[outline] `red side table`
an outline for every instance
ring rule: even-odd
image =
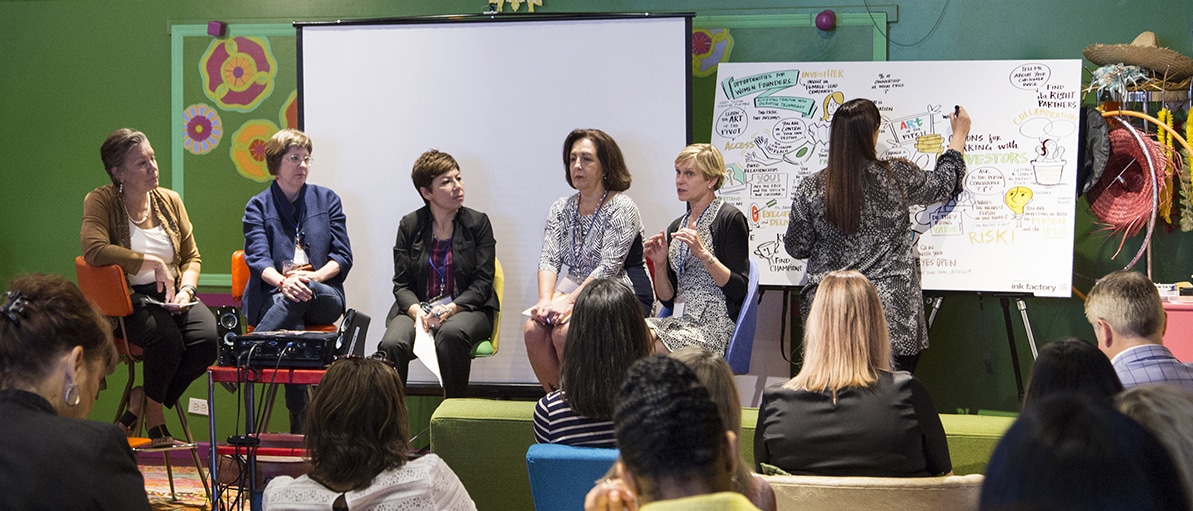
[[[218,366],[209,366],[208,371],[208,398],[210,445],[210,467],[211,481],[218,481],[218,461],[220,455],[245,453],[247,457],[250,496],[258,491],[256,479],[256,456],[305,456],[305,450],[301,448],[301,442],[281,440],[279,435],[262,434],[256,431],[257,426],[254,421],[255,400],[255,384],[318,384],[327,370],[322,369],[291,369],[245,368]],[[216,383],[246,384],[244,391],[244,405],[246,409],[245,428],[245,438],[255,438],[260,444],[252,449],[217,441],[214,398]]]

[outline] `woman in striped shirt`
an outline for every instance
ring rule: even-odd
[[[560,389],[552,392],[540,399],[535,408],[534,425],[536,440],[540,443],[558,443],[576,446],[615,448],[612,419],[619,389],[630,365],[636,360],[650,353],[652,342],[638,300],[630,289],[618,279],[595,279],[585,286],[577,298],[560,368]]]

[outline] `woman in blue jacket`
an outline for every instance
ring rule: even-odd
[[[302,131],[287,129],[274,134],[265,146],[267,169],[275,178],[271,186],[248,201],[242,221],[245,239],[245,258],[252,274],[242,299],[247,323],[260,331],[285,329],[303,330],[305,324],[333,324],[345,311],[344,281],[352,265],[352,254],[340,197],[330,189],[307,183],[311,160],[312,142]],[[305,386],[287,386],[287,406],[291,413],[291,430],[301,432],[300,417],[306,403]]]

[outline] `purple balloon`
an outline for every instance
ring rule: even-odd
[[[815,19],[815,24],[817,28],[823,31],[831,30],[835,28],[836,20],[835,12],[831,10],[824,10],[817,15]]]

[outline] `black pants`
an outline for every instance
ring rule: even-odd
[[[490,338],[492,331],[492,321],[487,313],[479,311],[461,311],[449,317],[433,334],[445,398],[462,397],[466,395],[470,373],[471,351],[475,344]],[[386,330],[379,346],[380,350],[386,353],[387,359],[394,360],[404,385],[407,381],[410,361],[415,358],[413,351],[415,337],[414,320],[407,315],[400,313],[387,321]]]
[[[133,286],[134,312],[124,320],[129,342],[143,348],[143,387],[148,397],[169,407],[173,406],[192,381],[200,377],[215,360],[218,353],[217,331],[215,317],[207,307],[201,304],[175,314],[155,305],[144,305],[138,295],[164,300],[164,293],[157,292],[155,284]]]
[[[896,366],[895,370],[906,371],[914,374],[914,370],[917,364],[920,353],[917,353],[913,355],[895,355],[894,359]]]

